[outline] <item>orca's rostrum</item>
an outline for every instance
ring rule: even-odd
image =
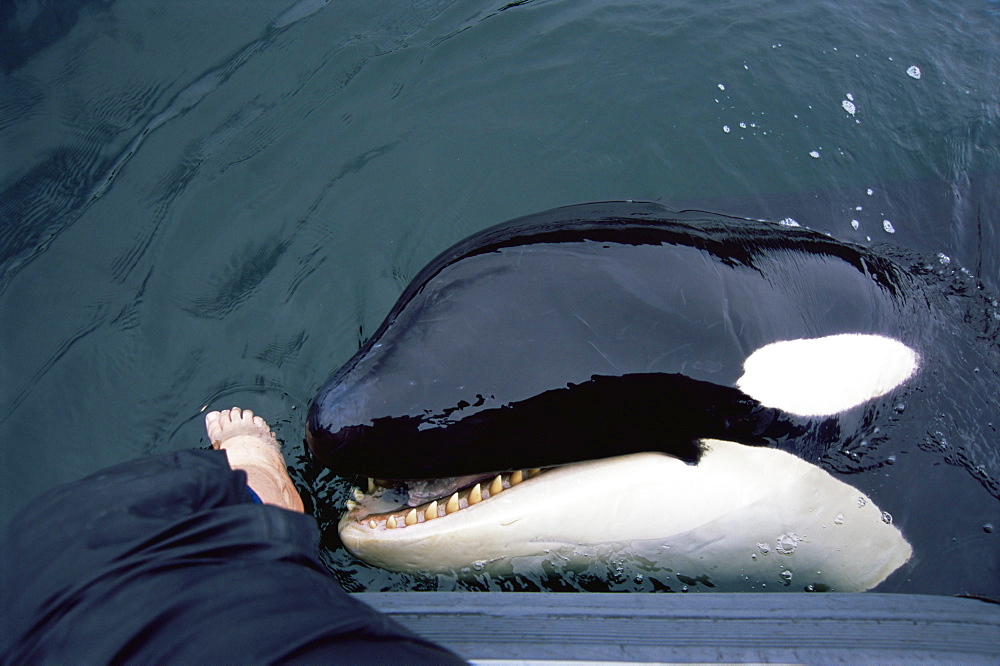
[[[566,207],[505,223],[476,234],[439,255],[412,281],[377,332],[321,389],[308,414],[307,441],[316,458],[340,474],[374,477],[341,520],[341,536],[348,549],[366,561],[396,571],[501,574],[544,567],[581,568],[600,561],[623,563],[662,580],[699,580],[716,589],[871,589],[910,558],[911,547],[870,497],[815,464],[867,420],[867,409],[920,372],[920,328],[927,304],[908,297],[907,275],[887,259],[808,230],[640,203],[606,203]]]

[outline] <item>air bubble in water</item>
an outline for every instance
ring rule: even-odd
[[[883,227],[886,232],[891,234],[896,232],[892,224],[888,219],[883,219]]]
[[[881,517],[884,523],[888,524],[892,524],[892,517],[890,513],[886,511],[883,511]]]
[[[783,226],[792,227],[798,227],[801,225],[797,221],[790,217],[786,217],[778,222]]]
[[[835,519],[834,522],[835,524],[839,525],[844,523],[844,515],[842,514],[838,514]]]
[[[842,100],[842,106],[850,115],[854,116],[856,112],[856,106],[852,101],[848,100]]]
[[[779,574],[783,582],[786,586],[790,585],[793,577],[793,573],[789,570],[786,569]]]
[[[817,159],[820,157],[820,153],[818,151],[812,150],[814,151],[810,151],[809,155],[814,158]]]
[[[859,496],[857,502],[858,500],[858,507],[860,508],[865,506],[867,502],[866,498],[862,496]]]
[[[860,224],[858,220],[857,219],[853,219],[852,218],[851,223],[852,228],[856,230],[859,229]]]
[[[612,576],[615,581],[620,583],[625,581],[627,577],[624,570],[625,568],[623,562],[615,562],[613,566]]]
[[[724,125],[723,127],[723,131],[726,133],[730,133],[731,130],[729,126],[728,125]]]
[[[918,66],[912,65],[905,71],[909,76],[915,79],[921,79],[921,71]]]
[[[762,555],[766,555],[770,553],[770,548],[768,544],[764,543],[757,543],[757,546]]]
[[[778,537],[775,549],[778,553],[785,555],[789,555],[793,554],[801,538],[794,534],[790,533],[786,533]]]

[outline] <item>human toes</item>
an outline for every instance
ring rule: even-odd
[[[205,424],[206,432],[211,442],[213,442],[217,440],[222,431],[221,414],[219,411],[213,411],[205,414]]]
[[[249,409],[243,410],[240,415],[240,409],[234,407],[232,411],[233,415],[233,420],[240,422],[249,429],[254,429],[259,430],[263,433],[270,434],[270,427],[262,417],[255,415],[253,411]]]
[[[255,425],[252,411],[248,410],[244,411],[237,407],[226,410],[209,412],[205,418],[206,431],[214,447],[228,437],[253,429]]]

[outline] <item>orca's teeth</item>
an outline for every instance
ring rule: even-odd
[[[368,484],[368,488],[367,492],[370,494],[374,491],[376,486],[375,483],[374,479],[370,477],[369,476],[367,480]]]
[[[489,488],[490,498],[498,494],[503,491],[503,487],[501,475],[497,475],[494,479]]]
[[[443,512],[438,505],[444,500],[434,500],[428,504],[412,508],[406,514],[398,513],[375,515],[370,514],[357,518],[357,523],[373,530],[381,528],[392,529],[408,527],[452,514],[480,503],[484,500],[484,490],[480,482],[468,489],[454,492],[443,505]],[[499,474],[495,476],[486,491],[486,500],[533,477],[541,472],[540,468],[528,470],[517,470],[509,474]],[[358,511],[359,504],[353,498],[345,502],[349,511]],[[369,479],[369,487],[379,488],[382,484]],[[356,487],[353,494],[360,499],[365,495]]]
[[[362,502],[364,498],[364,494],[360,488],[355,487],[353,490],[353,495],[356,502]]]

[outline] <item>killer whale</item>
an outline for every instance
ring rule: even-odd
[[[834,543],[817,535],[842,526],[848,497],[861,506],[875,506],[871,499],[813,465],[868,417],[859,406],[891,392],[916,371],[928,318],[925,303],[909,296],[908,275],[883,257],[810,231],[692,211],[676,213],[655,204],[607,203],[558,209],[490,228],[443,252],[413,280],[376,333],[321,389],[308,414],[307,441],[317,459],[337,472],[387,479],[447,479],[401,496],[381,487],[359,498],[340,526],[343,542],[360,557],[395,570],[456,570],[470,560],[442,558],[442,545],[420,559],[412,544],[401,548],[403,528],[472,507],[485,514],[483,498],[512,502],[530,487],[551,487],[551,472],[530,479],[537,469],[601,459],[652,465],[642,452],[653,452],[683,465],[669,468],[676,487],[692,494],[701,483],[691,469],[712,469],[721,456],[734,456],[748,446],[760,447],[753,468],[728,477],[737,486],[758,478],[816,477],[789,497],[777,493],[757,517],[761,529],[689,561],[677,556],[678,540],[696,544],[710,528],[668,526],[674,566],[702,564],[717,580],[761,581],[747,566],[733,566],[736,551],[783,537],[816,546],[815,553],[843,551],[848,529]],[[768,348],[793,341],[814,343],[812,355],[839,354],[827,369],[848,363],[856,350],[879,349],[845,376],[867,388],[846,404],[804,411],[783,395],[768,395],[748,361]],[[878,512],[865,518],[863,537],[889,555],[884,566],[875,567],[859,553],[832,566],[818,585],[840,589],[870,589],[910,557],[909,544]],[[635,546],[649,537],[605,538],[600,527],[589,537],[558,536],[570,550],[538,546],[475,559],[497,572],[509,571],[532,557],[573,559],[585,543],[603,550],[603,557],[652,561]],[[819,492],[838,497],[835,513],[805,509],[790,522],[782,504],[808,504],[806,495]],[[789,384],[795,395],[819,387],[824,395],[843,393],[843,385],[825,386],[826,376],[806,376],[803,388],[786,371],[767,386]],[[730,520],[748,505],[737,491],[721,512]],[[805,539],[786,525],[803,525],[804,514],[811,522]],[[407,499],[421,509],[391,507]]]

